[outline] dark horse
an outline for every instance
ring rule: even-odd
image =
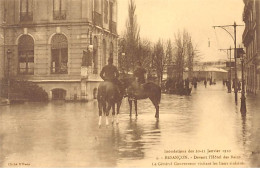
[[[117,86],[111,82],[107,81],[103,81],[105,82],[101,82],[98,88],[98,92],[97,97],[99,112],[99,128],[101,125],[102,114],[106,116],[106,125],[108,125],[108,117],[111,109],[112,107],[112,125],[114,122],[114,117],[116,114],[116,122],[118,125],[118,121],[117,114],[119,114],[119,112],[120,108],[124,93],[124,91],[120,85],[119,89],[119,91]],[[115,111],[115,107],[117,106],[117,111]]]
[[[129,78],[127,83],[128,83],[127,93],[128,97],[129,104],[130,108],[130,116],[132,116],[132,101],[134,101],[135,107],[136,116],[138,116],[137,111],[137,100],[145,99],[149,98],[152,102],[155,107],[156,111],[155,116],[158,120],[159,118],[159,106],[161,98],[161,87],[156,84],[152,82],[148,82],[141,85],[136,82],[136,80],[132,79]]]

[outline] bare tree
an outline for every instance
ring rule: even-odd
[[[188,77],[192,79],[192,75],[194,63],[198,57],[198,51],[196,50],[192,41],[191,35],[185,30],[181,33],[179,32],[177,36],[175,36],[175,53],[174,53],[176,68],[176,77],[179,82],[183,80],[183,73],[186,68],[188,69]]]
[[[188,69],[188,75],[189,79],[191,79],[193,70],[193,66],[194,58],[195,54],[193,46],[191,39],[191,36],[189,35],[187,35],[187,46],[186,53],[187,55],[186,66]]]
[[[152,45],[151,41],[148,40],[148,39],[144,39],[140,41],[139,44],[138,54],[139,60],[144,68],[150,68],[152,57]]]
[[[171,41],[170,38],[167,42],[167,45],[165,54],[166,64],[165,66],[167,70],[166,69],[167,73],[167,78],[172,78],[173,74],[173,50]]]
[[[184,66],[185,54],[186,49],[185,44],[186,46],[185,37],[184,31],[182,36],[180,32],[179,31],[177,37],[175,34],[175,53],[174,53],[176,69],[176,78],[177,82],[181,82],[183,79]]]
[[[158,83],[158,85],[161,85],[162,83],[164,68],[165,62],[164,49],[163,44],[161,40],[157,40],[159,41],[155,44],[154,48],[153,59],[153,67],[156,71]]]
[[[126,71],[128,72],[132,70],[133,72],[134,70],[135,64],[138,59],[138,46],[140,37],[139,34],[140,29],[139,28],[137,21],[137,17],[135,13],[136,7],[135,1],[134,0],[130,0],[128,6],[128,19],[126,23],[126,32],[124,37],[126,42],[126,57],[127,61],[126,66]]]
[[[128,65],[128,63],[126,55],[126,43],[125,38],[120,38],[118,44],[119,49],[118,52],[118,65],[119,65],[118,67],[120,72],[127,72],[128,68],[129,70]]]

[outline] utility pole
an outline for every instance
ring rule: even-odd
[[[232,90],[231,86],[233,85],[231,85],[232,83],[232,72],[231,59],[231,45],[229,50],[230,52],[230,75],[229,88],[230,94]]]
[[[235,21],[233,25],[214,26],[213,25],[214,30],[216,27],[221,28],[224,30],[230,35],[234,42],[234,46],[235,48],[234,52],[235,64],[234,69],[235,67],[235,78],[234,85],[235,101],[237,105],[237,65],[236,67],[237,59],[236,61],[237,56],[236,41],[236,28],[239,26],[245,26],[243,25],[237,25]],[[226,28],[229,27],[233,27],[234,29],[234,37]]]
[[[235,35],[234,42],[235,48],[234,52],[235,66],[235,80],[234,85],[235,97],[235,101],[237,105],[237,82],[238,84],[237,79],[237,56],[236,41],[236,29],[237,25],[235,21],[234,24],[234,37]]]

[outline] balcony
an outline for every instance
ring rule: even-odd
[[[53,11],[53,19],[56,20],[65,20],[66,18],[66,11],[65,10],[62,10],[58,11]]]
[[[94,25],[102,27],[103,26],[102,23],[102,15],[96,12],[94,12],[93,15],[93,21]]]
[[[117,23],[112,21],[111,19],[109,25],[110,32],[115,33],[113,34],[117,34]]]
[[[31,12],[20,12],[20,21],[22,22],[33,21],[33,13]]]

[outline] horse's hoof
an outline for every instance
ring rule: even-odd
[[[100,128],[101,128],[101,125],[97,126]]]
[[[118,123],[120,122],[116,122],[116,125],[120,124]]]

